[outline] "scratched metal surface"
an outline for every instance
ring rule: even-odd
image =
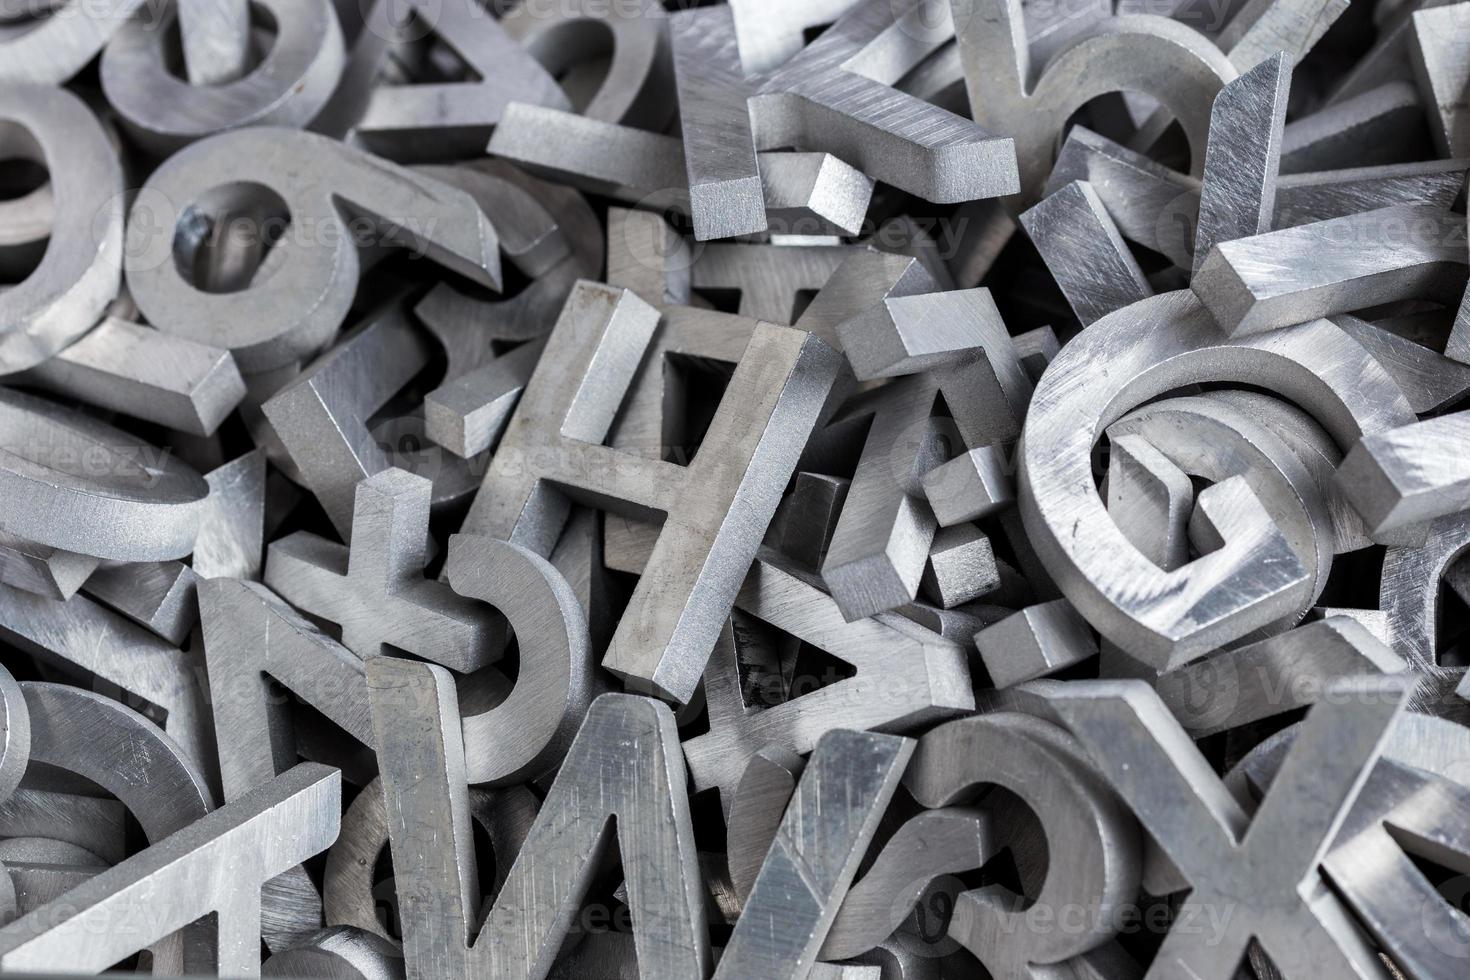
[[[126,973],[323,980],[1459,980],[1470,963],[1470,255],[1464,197],[1470,163],[1470,2],[1448,0],[132,0],[0,0],[0,974],[21,977]]]

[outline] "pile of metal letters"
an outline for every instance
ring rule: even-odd
[[[1398,0],[0,0],[0,972],[385,980],[1269,980],[1470,977],[1470,535],[1470,260],[1464,197],[1470,158],[1470,1]]]

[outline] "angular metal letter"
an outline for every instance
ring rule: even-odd
[[[839,729],[823,736],[804,772],[714,976],[715,980],[741,980],[758,977],[773,980],[802,980],[809,974],[858,868],[917,743],[907,738]]]
[[[715,641],[836,376],[839,357],[819,339],[799,330],[762,324],[755,331],[694,461],[686,467],[601,446],[658,322],[659,313],[632,293],[583,281],[568,302],[492,462],[462,530],[499,537],[546,556],[555,545],[570,511],[571,499],[647,519],[662,511],[667,516],[658,543],[606,653],[603,667],[682,703],[693,693]]]
[[[1205,980],[1232,979],[1251,939],[1257,940],[1286,976],[1380,977],[1377,956],[1349,923],[1339,903],[1320,878],[1320,863],[1368,777],[1393,725],[1418,682],[1409,675],[1381,675],[1342,681],[1311,711],[1293,749],[1253,819],[1248,817],[1153,691],[1141,682],[1073,682],[1049,690],[1050,703],[1193,888],[1189,901],[1206,912],[1223,916],[1218,934],[1183,928],[1171,929],[1154,962],[1149,977],[1193,976]]]
[[[487,976],[541,980],[547,977],[615,823],[623,861],[641,977],[679,980],[707,976],[710,957],[698,866],[674,718],[667,705],[628,695],[605,694],[593,704],[538,817],[477,937],[472,931],[480,916],[464,759],[453,686],[447,672],[431,665],[377,658],[369,663],[370,687],[393,853],[398,856],[395,879],[404,927],[404,947],[410,980],[470,980]]]
[[[0,968],[9,971],[32,970],[49,972],[60,962],[72,969],[100,971],[212,912],[217,915],[219,935],[217,969],[220,975],[258,976],[260,963],[260,887],[272,878],[329,847],[336,838],[340,820],[340,772],[325,766],[306,762],[233,803],[211,813],[0,930]]]

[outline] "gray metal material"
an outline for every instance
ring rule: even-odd
[[[1282,174],[1313,170],[1326,170],[1356,162],[1369,164],[1405,161],[1404,145],[1420,137],[1423,130],[1424,111],[1414,86],[1406,80],[1393,80],[1333,103],[1288,124],[1283,137]]]
[[[856,962],[870,964],[879,971],[880,980],[941,980],[945,969],[957,968],[959,958],[965,954],[951,955],[947,957],[935,956],[930,943],[923,938],[908,932],[896,932],[889,939],[857,958]]]
[[[323,894],[324,912],[328,926],[348,926],[393,942],[395,950],[399,948],[397,940],[391,939],[383,921],[383,910],[378,907],[374,880],[376,864],[390,842],[386,808],[381,780],[376,778],[364,786],[343,815],[342,832],[328,853]],[[487,835],[494,855],[499,855],[491,891],[497,893],[509,874],[512,856],[520,850],[541,806],[538,798],[525,786],[498,790],[470,789],[471,816]]]
[[[1196,398],[1169,398],[1132,411],[1107,429],[1110,439],[1139,435],[1184,473],[1217,486],[1237,476],[1246,482],[1276,528],[1313,580],[1314,602],[1330,574],[1338,543],[1324,489],[1330,478],[1331,460],[1324,460],[1315,472],[1291,441],[1292,431],[1278,431],[1265,422],[1273,417],[1276,402],[1264,396],[1239,392]],[[1187,533],[1196,550],[1204,554],[1218,545],[1197,540],[1203,519],[1210,518],[1208,496],[1212,491],[1207,489],[1200,494],[1206,506],[1191,515]]]
[[[120,561],[152,561],[183,557],[191,551],[199,529],[207,488],[203,478],[182,460],[80,412],[12,389],[0,389],[0,490],[17,504],[6,512],[6,531],[46,545]]]
[[[1438,628],[1441,618],[1441,582],[1470,545],[1470,524],[1465,515],[1455,515],[1432,522],[1422,547],[1390,547],[1385,554],[1380,584],[1379,605],[1386,615],[1387,643],[1417,669],[1432,668],[1438,661]]]
[[[491,342],[523,342],[546,334],[579,278],[595,277],[604,265],[606,239],[594,211],[579,192],[529,176],[507,162],[484,159],[459,168],[424,168],[430,173],[453,172],[455,181],[472,190],[473,197],[496,212],[497,232],[508,258],[534,280],[514,297],[501,301],[486,300],[481,290],[472,295],[451,281],[440,282],[414,308],[415,315],[444,347],[449,360],[447,377],[452,378],[483,365],[494,353]],[[549,268],[524,264],[531,253],[521,251],[526,243],[559,236],[570,251]],[[473,172],[467,177],[459,172],[467,169]]]
[[[1023,415],[1025,399],[1029,394],[1029,385],[1021,374],[1011,339],[988,288],[890,297],[840,325],[837,331],[854,372],[860,380],[906,376],[957,364],[973,358],[977,350],[990,356],[1008,394],[1014,393],[1016,409]]]
[[[370,745],[372,737],[364,661],[314,627],[265,587],[253,582],[219,579],[201,583],[199,590],[205,658],[216,732],[229,734],[219,739],[219,766],[226,799],[236,799],[288,769],[296,760],[296,746],[288,706],[272,693],[271,680],[284,685],[358,741]]]
[[[938,524],[926,501],[916,494],[917,482],[945,458],[939,430],[930,425],[938,390],[930,375],[909,376],[874,392],[873,397],[847,406],[847,418],[872,415],[863,450],[821,570],[823,580],[849,621],[888,611],[915,599]]]
[[[198,85],[218,84],[231,81],[243,75],[249,68],[252,55],[252,13],[248,0],[184,0],[178,6],[177,14],[186,72],[191,83]]]
[[[1013,465],[1006,450],[1001,445],[990,445],[971,450],[925,474],[922,481],[926,497],[940,525],[948,527],[990,516],[1012,505],[1015,500]]]
[[[688,190],[696,240],[701,241],[759,233],[768,228],[753,122],[748,101],[754,85],[746,80],[734,24],[734,11],[729,8],[681,11],[671,19],[671,33]]]
[[[1300,61],[1343,13],[1348,9],[1348,4],[1340,0],[1290,0],[1284,3],[1257,1],[1243,5],[1215,39],[1222,49],[1228,51],[1231,61],[1241,73],[1246,73],[1280,52],[1285,52],[1293,62]]]
[[[1384,325],[1372,324],[1351,316],[1333,317],[1333,322],[1369,350],[1398,383],[1416,414],[1434,413],[1470,393],[1470,367],[1450,359],[1421,344],[1393,332]]]
[[[217,580],[201,588],[206,650],[218,730],[250,733],[221,747],[221,765],[227,795],[257,784],[285,766],[295,753],[288,720],[270,695],[266,677],[280,681],[364,744],[373,745],[364,662],[338,643],[323,635],[261,585]],[[466,708],[461,739],[468,748],[468,774],[476,782],[504,781],[539,774],[554,766],[585,708],[588,691],[585,623],[574,595],[548,563],[508,543],[462,536],[451,549],[450,579],[462,591],[502,607],[513,627],[524,633],[524,660],[515,688],[501,704],[478,710]],[[541,629],[549,600],[565,630],[561,639]]]
[[[1341,842],[1327,857],[1323,868],[1345,895],[1346,900],[1395,963],[1417,976],[1451,975],[1463,959],[1468,937],[1462,913],[1448,903],[1411,858],[1421,856],[1463,874],[1470,846],[1464,839],[1462,826],[1443,815],[1464,806],[1466,794],[1464,787],[1448,780],[1429,780],[1411,767],[1383,761],[1376,767],[1367,789],[1386,802],[1381,822],[1374,822],[1350,840]],[[1402,910],[1419,910],[1411,926]]]
[[[1415,77],[1430,123],[1431,133],[1441,154],[1452,157],[1470,156],[1470,109],[1466,104],[1465,91],[1470,84],[1470,60],[1467,56],[1464,38],[1470,27],[1470,9],[1461,2],[1414,11],[1410,31],[1412,38],[1408,43]]]
[[[387,469],[357,484],[351,548],[303,531],[271,543],[264,582],[280,596],[307,613],[340,625],[342,644],[364,659],[382,654],[388,646],[464,673],[500,659],[507,639],[503,620],[491,609],[455,593],[449,586],[423,577],[428,553],[431,482],[400,469]]]
[[[328,852],[324,876],[323,911],[327,927],[350,927],[392,942],[375,899],[376,866],[388,841],[387,813],[380,778],[375,778],[362,788],[343,814],[340,835]]]
[[[437,339],[449,359],[444,383],[425,398],[425,431],[430,440],[467,459],[497,442],[541,353],[541,342],[580,277],[597,276],[604,262],[603,236],[593,211],[579,193],[526,176],[507,164],[487,160],[470,168],[438,168],[432,171],[470,172],[479,199],[494,213],[506,254],[535,280],[515,296],[498,303],[470,297],[446,282],[437,286],[414,308],[414,314]],[[548,268],[529,267],[511,250],[522,242],[549,238],[564,240],[571,250]],[[628,235],[617,235],[618,221],[610,212],[606,239],[610,245],[627,244]],[[618,251],[611,249],[608,256],[608,280],[614,283]],[[504,344],[521,344],[514,350],[504,350]]]
[[[1084,621],[1065,599],[1028,607],[976,634],[975,643],[995,688],[1003,688],[1045,676],[1077,665],[1098,653],[1097,645]]]
[[[1269,231],[1276,199],[1281,147],[1291,76],[1290,62],[1284,51],[1265,60],[1226,85],[1218,95],[1212,108],[1209,139],[1205,159],[1196,242],[1194,252],[1195,272],[1216,244]]]
[[[3,733],[3,745],[0,749],[0,806],[12,798],[30,761],[31,749],[30,718],[22,690],[8,671],[0,667],[0,729]]]
[[[1470,477],[1462,447],[1470,431],[1470,416],[1460,413],[1421,421],[1392,431],[1369,435],[1351,449],[1336,476],[1340,488],[1363,517],[1375,537],[1470,508]]]
[[[548,976],[575,909],[589,884],[588,873],[609,842],[610,821],[615,817],[641,974],[670,980],[706,975],[710,958],[692,829],[672,714],[665,705],[626,695],[606,695],[595,702],[497,899],[481,922],[465,783],[464,750],[452,719],[456,713],[451,682],[441,667],[378,659],[370,663],[374,724],[382,747],[383,780],[393,852],[416,859],[402,860],[395,878],[404,924],[406,963],[409,977],[472,977],[488,973],[541,978]]]
[[[821,568],[850,486],[850,480],[816,473],[802,472],[796,475],[793,492],[783,507],[782,533],[779,551],[805,568],[813,570]]]
[[[685,148],[680,139],[542,106],[512,102],[492,136],[486,151],[548,178],[640,208],[690,214],[692,207],[686,173]],[[873,180],[832,154],[812,152],[765,152],[758,154],[760,195],[771,228],[781,232],[859,234],[874,190]]]
[[[198,962],[194,968],[241,976],[260,975],[260,884],[326,848],[339,830],[340,774],[322,765],[305,763],[228,806],[205,816],[127,861],[90,878],[55,901],[0,929],[0,965],[7,969],[47,969],[64,960],[75,968],[100,971],[207,914],[215,913],[216,947],[213,963]],[[227,863],[237,872],[227,878],[209,871]],[[133,929],[120,929],[114,924],[124,920],[136,923]]]
[[[349,926],[335,926],[320,931],[294,946],[273,955],[261,964],[260,976],[299,978],[303,980],[326,977],[336,980],[403,980],[405,973],[400,950],[389,940]]]
[[[1002,573],[988,537],[971,523],[937,530],[932,543],[921,587],[927,597],[945,609],[951,609],[986,595],[1001,587]]]
[[[125,858],[126,807],[117,800],[32,788],[22,786],[13,790],[0,805],[0,835],[7,837],[40,836],[77,845],[97,855],[108,865],[118,863]]]
[[[1074,181],[1053,192],[1020,216],[1021,222],[1046,263],[1083,327],[1114,311],[1148,296],[1154,292],[1090,182]]]
[[[641,575],[646,568],[661,532],[661,525],[653,522],[646,522],[613,514],[605,514],[603,531],[604,539],[601,559],[609,570],[631,574]]]
[[[846,960],[867,952],[893,933],[911,913],[914,902],[920,900],[930,883],[941,875],[979,870],[993,855],[994,842],[988,814],[980,808],[948,807],[925,812],[909,820],[891,837],[863,877],[850,888],[819,954],[826,960]]]
[[[953,203],[1015,192],[1017,185],[1010,141],[893,87],[921,58],[947,40],[945,29],[926,22],[927,5],[913,0],[894,6],[883,0],[862,0],[798,55],[766,74],[747,75],[741,60],[734,12],[729,8],[682,11],[670,20],[696,239],[705,241],[767,230],[758,149],[788,146],[832,153],[872,177],[936,202]]]
[[[502,14],[500,26],[556,77],[565,78],[564,88],[572,93],[579,112],[588,118],[659,130],[668,123],[675,109],[671,89],[673,74],[665,12],[660,0],[636,0],[610,5],[594,0],[570,0],[551,8],[524,0]],[[594,92],[580,87],[579,69],[598,82]]]
[[[191,434],[210,436],[246,396],[246,387],[229,352],[108,316],[75,342],[19,377],[22,381],[45,390]]]
[[[1324,696],[1336,680],[1363,674],[1398,673],[1408,669],[1406,662],[1358,623],[1343,616],[1333,616],[1249,645],[1221,652],[1158,676],[1154,690],[1191,737],[1200,738],[1311,705]]]
[[[157,329],[232,351],[241,372],[256,373],[285,366],[320,351],[344,322],[357,289],[360,269],[357,240],[410,247],[446,268],[494,289],[501,283],[497,236],[469,194],[316,134],[273,127],[257,127],[209,137],[178,152],[152,173],[130,211],[126,268],[128,285],[143,314]],[[257,268],[247,268],[230,292],[210,291],[204,253],[231,245],[265,253]],[[353,229],[348,229],[342,208],[354,205]],[[282,227],[281,212],[289,214],[289,226]]]
[[[1014,137],[1022,200],[1029,205],[1038,197],[1052,159],[1054,138],[1074,112],[1098,96],[1125,90],[1147,94],[1159,100],[1185,128],[1197,170],[1203,170],[1210,112],[1217,93],[1239,73],[1221,51],[1199,33],[1179,23],[1152,15],[1130,15],[1102,20],[1077,35],[1037,73],[1033,72],[1029,47],[1025,42],[1021,0],[952,0],[953,16],[972,112],[982,127]]]
[[[1143,436],[1125,433],[1109,434],[1109,465],[1107,477],[1107,511],[1131,542],[1151,561],[1164,571],[1173,571],[1189,561],[1188,524],[1194,507],[1194,487],[1189,476]]]
[[[890,799],[897,790],[916,742],[900,737],[842,730],[826,734],[816,747],[783,818],[734,931],[713,975],[728,980],[755,976],[801,980],[809,974]]]
[[[517,175],[513,168],[480,160],[479,165],[438,166],[417,166],[415,172],[463,189],[473,197],[487,215],[494,214],[501,250],[513,265],[528,276],[541,276],[552,270],[572,252],[567,236],[578,228],[562,229],[561,208],[545,185],[537,185],[531,178]],[[578,252],[587,250],[585,244],[579,243]]]
[[[115,686],[150,714],[189,760],[205,772],[212,768],[213,742],[207,719],[209,711],[195,659],[170,643],[82,594],[62,602],[6,586],[0,586],[0,634],[7,642],[82,677]]]
[[[700,247],[699,255],[690,267],[691,285],[696,290],[738,291],[740,295],[738,315],[789,326],[795,319],[798,299],[816,294],[828,283],[835,272],[857,249],[847,246],[799,246],[710,243]]]
[[[721,627],[721,609],[730,606],[837,373],[836,355],[819,340],[798,330],[762,325],[756,329],[696,457],[687,468],[602,447],[617,406],[658,320],[658,312],[630,293],[582,282],[572,296],[525,391],[463,528],[466,533],[488,533],[546,555],[555,544],[571,506],[561,487],[601,506],[631,505],[638,515],[660,510],[667,515],[658,545],[603,659],[605,669],[683,702],[691,695]],[[695,611],[671,596],[699,597]]]
[[[430,141],[448,149],[446,156],[469,156],[482,150],[509,102],[528,102],[556,108],[571,108],[566,94],[547,70],[474,0],[376,0],[364,10],[364,23],[343,70],[344,81],[316,124],[320,130],[349,138],[394,159],[423,158],[422,148]],[[429,32],[450,48],[468,70],[465,81],[384,84],[380,78],[397,43],[422,38]]]
[[[485,536],[462,534],[452,537],[446,569],[449,583],[460,595],[498,609],[518,639],[520,663],[514,687],[497,705],[482,711],[465,708],[463,722],[464,750],[469,781],[479,784],[508,785],[547,774],[558,766],[596,693],[587,621],[573,589],[549,561],[518,545]]]
[[[402,304],[394,303],[376,313],[261,407],[271,426],[295,464],[303,482],[316,495],[343,540],[350,542],[356,489],[361,481],[389,468],[388,454],[366,426],[371,416],[429,363],[429,340],[416,328]]]
[[[705,698],[711,722],[710,731],[685,741],[684,752],[696,791],[718,786],[728,807],[749,759],[773,743],[795,753],[811,752],[824,732],[843,727],[904,732],[972,709],[974,699],[964,647],[893,613],[847,622],[834,600],[823,594],[814,579],[791,568],[767,551],[753,568],[738,599],[738,608],[759,620],[834,655],[855,669],[855,676],[836,679],[783,702],[762,707],[747,706],[741,688],[739,645],[731,627],[724,630],[705,677]]]
[[[608,251],[607,280],[610,285],[631,289],[647,302],[660,309],[691,303],[693,253],[688,242],[661,217],[647,212],[611,207],[608,211],[607,234]]]
[[[1146,829],[1177,865],[1193,889],[1189,900],[1205,909],[1233,908],[1235,912],[1211,937],[1177,927],[1166,938],[1154,969],[1229,979],[1252,939],[1289,975],[1309,976],[1325,969],[1335,976],[1380,976],[1378,960],[1319,877],[1319,864],[1381,753],[1388,731],[1418,681],[1401,674],[1342,681],[1315,707],[1274,785],[1252,818],[1228,792],[1155,695],[1138,682],[1099,682],[1092,686],[1072,685],[1051,694],[1051,703],[1117,791],[1139,815]]]
[[[1125,239],[1162,253],[1182,269],[1194,268],[1201,182],[1077,125],[1068,133],[1045,189],[1051,195],[1071,181],[1088,181]],[[1338,159],[1308,162],[1338,169],[1314,170],[1304,164],[1276,178],[1275,212],[1269,227],[1283,229],[1398,204],[1414,204],[1448,208],[1463,186],[1464,161],[1391,162],[1380,165],[1346,166],[1362,158],[1356,152]],[[1347,138],[1354,147],[1363,138],[1351,132]],[[1293,158],[1286,154],[1282,168]]]
[[[1462,204],[1470,167],[1470,2],[1443,0],[939,0],[0,0],[0,972],[434,980],[1265,980],[1461,977],[1470,953],[1470,469],[1470,247]]]
[[[24,916],[57,899],[82,883],[97,875],[100,868],[69,866],[61,862],[17,860],[6,857],[5,867],[15,892],[17,916]]]
[[[1278,180],[1274,227],[1285,228],[1400,203],[1409,203],[1448,208],[1463,186],[1465,160],[1432,160],[1283,175]]]
[[[800,5],[773,3],[769,0],[733,0],[730,5],[737,37],[742,67],[748,73],[766,72],[779,67],[799,52],[806,44],[805,31],[830,24],[853,8],[858,0],[816,0]]]
[[[1225,339],[1192,292],[1161,294],[1097,322],[1062,352],[1039,384],[1021,448],[1021,512],[1033,546],[1062,590],[1094,628],[1135,656],[1162,668],[1178,666],[1305,606],[1313,587],[1310,569],[1301,564],[1247,487],[1238,483],[1217,484],[1204,494],[1233,530],[1224,549],[1207,554],[1174,571],[1165,572],[1139,552],[1107,514],[1093,481],[1089,451],[1103,427],[1133,404],[1189,383],[1240,378],[1245,370],[1254,383],[1268,382],[1321,419],[1340,444],[1408,422],[1413,416],[1397,386],[1369,354],[1329,322],[1318,320],[1268,334]]]
[[[542,340],[532,340],[505,354],[442,385],[425,398],[425,432],[431,440],[459,456],[468,459],[495,447],[505,429],[544,349]]]
[[[0,82],[39,85],[61,85],[84,68],[105,46],[110,36],[123,27],[133,15],[145,6],[145,0],[103,0],[99,3],[82,0],[63,0],[63,2],[32,5],[29,9],[41,15],[38,23],[27,25],[17,33],[7,33],[0,36]],[[30,12],[23,7],[19,13]]]
[[[28,160],[49,170],[51,189],[50,244],[24,280],[0,295],[0,373],[7,374],[34,367],[86,334],[118,294],[123,253],[124,174],[117,152],[101,124],[82,100],[64,89],[22,84],[0,84],[0,123],[4,126],[4,155]],[[71,27],[85,33],[89,15],[74,10],[56,13],[37,30]],[[0,80],[24,57],[1,55]]]
[[[0,580],[5,584],[52,599],[69,599],[99,565],[101,559],[47,546],[0,531]]]
[[[32,725],[32,760],[90,781],[121,801],[141,827],[149,843],[157,843],[187,828],[210,812],[214,802],[202,775],[175,742],[139,714],[103,696],[64,685],[26,682],[23,689]],[[143,939],[128,951],[153,943],[154,962],[164,971],[181,972],[186,964],[195,970],[212,969],[217,944],[202,924],[193,925],[182,935],[163,938],[170,930]],[[63,897],[63,903],[43,912],[32,912],[29,923],[32,930],[45,930],[53,912],[80,911]],[[101,944],[133,941],[137,935],[110,936],[94,922],[88,927],[102,933]],[[65,946],[51,954],[59,963],[70,950]],[[127,951],[93,969],[99,971],[114,962]],[[13,940],[24,940],[24,932],[10,934]],[[180,925],[193,921],[198,916],[189,916]],[[95,947],[83,955],[97,953]]]
[[[1269,0],[1256,0],[1240,5],[1228,24],[1218,32],[1207,30],[1221,50],[1226,52],[1231,65],[1242,74],[1250,72],[1278,54],[1284,55],[1290,63],[1300,61],[1349,7],[1345,0],[1289,0],[1280,3]],[[1134,135],[1132,143],[1139,147],[1155,147],[1170,122],[1163,110],[1155,110]]]
[[[182,30],[187,79],[170,71],[169,40],[176,21],[172,10],[156,18],[134,18],[112,36],[102,56],[100,74],[104,92],[133,139],[153,152],[163,155],[210,134],[250,126],[305,127],[327,103],[341,75],[345,58],[341,28],[331,0],[190,0],[177,6],[177,21]],[[253,46],[250,22],[253,5],[274,30],[253,70],[245,70],[244,49]],[[244,16],[244,29],[216,23],[213,30],[202,30],[197,19],[201,6]],[[197,41],[202,35],[230,42],[236,50],[224,55],[211,51],[202,56]]]
[[[939,287],[923,262],[909,256],[864,250],[854,252],[833,274],[799,319],[797,326],[815,333],[830,344],[840,347],[839,328],[841,324],[890,298],[939,292]]]
[[[1201,265],[1190,286],[1231,335],[1265,331],[1400,300],[1460,296],[1464,265],[1469,264],[1462,217],[1416,205],[1399,205],[1218,244]]]
[[[1043,191],[1050,199],[1072,182],[1086,182],[1124,238],[1162,253],[1181,268],[1191,268],[1197,222],[1200,180],[1164,166],[1149,157],[1079,125],[1072,127],[1059,151]],[[1033,208],[1031,213],[1046,214]]]
[[[262,568],[266,482],[265,450],[257,449],[222,465],[203,475],[209,489],[190,565],[199,577],[257,579]]]
[[[176,646],[183,646],[198,621],[196,589],[199,577],[190,567],[176,561],[167,562],[123,563],[104,566],[87,579],[83,591]]]
[[[996,784],[1017,795],[1041,826],[1047,854],[1065,854],[1063,861],[1048,860],[1044,880],[1034,882],[1036,900],[1027,908],[1002,884],[960,893],[948,928],[949,935],[980,959],[993,976],[1036,976],[1052,966],[1089,975],[1088,960],[1106,955],[1117,925],[1111,912],[1120,902],[1133,901],[1138,885],[1140,842],[1137,826],[1087,764],[1083,748],[1055,724],[1017,711],[1004,710],[945,723],[922,738],[904,783],[918,801],[928,807],[949,806],[970,799],[981,785]],[[1088,910],[1073,917],[1067,928],[1056,928],[1064,909]],[[1032,927],[1031,922],[1051,922],[1050,926]]]
[[[1225,405],[1225,411],[1212,407],[1205,414],[1232,420],[1233,428],[1242,433],[1261,425],[1286,445],[1289,455],[1274,446],[1266,457],[1267,465],[1281,474],[1293,488],[1297,501],[1308,512],[1319,555],[1332,551],[1340,555],[1370,547],[1373,542],[1367,527],[1340,489],[1333,475],[1342,461],[1343,454],[1337,443],[1311,415],[1281,399],[1256,392],[1238,390],[1211,392],[1207,399]],[[1291,454],[1299,458],[1309,474],[1309,480],[1303,480],[1290,459]],[[1413,536],[1412,531],[1392,535],[1395,543],[1408,543]],[[1315,499],[1319,496],[1327,512],[1324,518]]]
[[[807,762],[802,756],[773,743],[751,756],[729,800],[722,799],[727,811],[727,868],[733,892],[743,908]]]

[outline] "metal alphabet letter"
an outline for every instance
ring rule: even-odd
[[[838,372],[838,356],[819,339],[800,330],[761,324],[755,331],[695,459],[685,467],[600,446],[659,319],[659,313],[628,291],[582,282],[570,298],[494,458],[462,530],[496,536],[546,556],[555,545],[570,511],[569,494],[595,506],[627,509],[642,519],[661,511],[667,515],[660,539],[604,657],[603,667],[682,702],[693,693],[725,619]]]
[[[360,261],[354,230],[366,224],[385,242],[420,249],[426,257],[487,287],[499,289],[501,281],[497,237],[487,218],[468,193],[310,132],[259,126],[217,135],[186,147],[155,170],[133,204],[128,223],[127,282],[140,310],[156,328],[233,352],[242,372],[257,373],[285,366],[317,352],[341,326],[356,293]],[[240,292],[211,292],[198,285],[193,271],[206,248],[237,233],[255,236],[254,246],[270,246],[263,263]],[[250,215],[252,221],[231,221],[236,215]]]
[[[1367,779],[1394,723],[1418,681],[1401,674],[1346,679],[1313,708],[1292,752],[1253,819],[1248,817],[1156,695],[1142,682],[1128,681],[1065,684],[1049,692],[1050,703],[1194,888],[1189,901],[1207,911],[1231,908],[1232,914],[1219,920],[1223,935],[1178,928],[1171,929],[1147,976],[1159,979],[1184,975],[1220,980],[1232,979],[1250,941],[1255,938],[1287,976],[1379,977],[1378,959],[1345,919],[1337,900],[1320,880],[1319,864]]]
[[[441,667],[377,658],[369,663],[370,687],[393,853],[403,856],[396,873],[409,980],[466,980],[486,976],[545,980],[570,924],[570,915],[589,883],[588,872],[609,842],[614,817],[623,860],[641,977],[682,980],[707,975],[710,956],[698,867],[674,719],[667,705],[627,695],[606,694],[593,704],[536,821],[478,935],[479,910],[464,761],[452,683]]]

